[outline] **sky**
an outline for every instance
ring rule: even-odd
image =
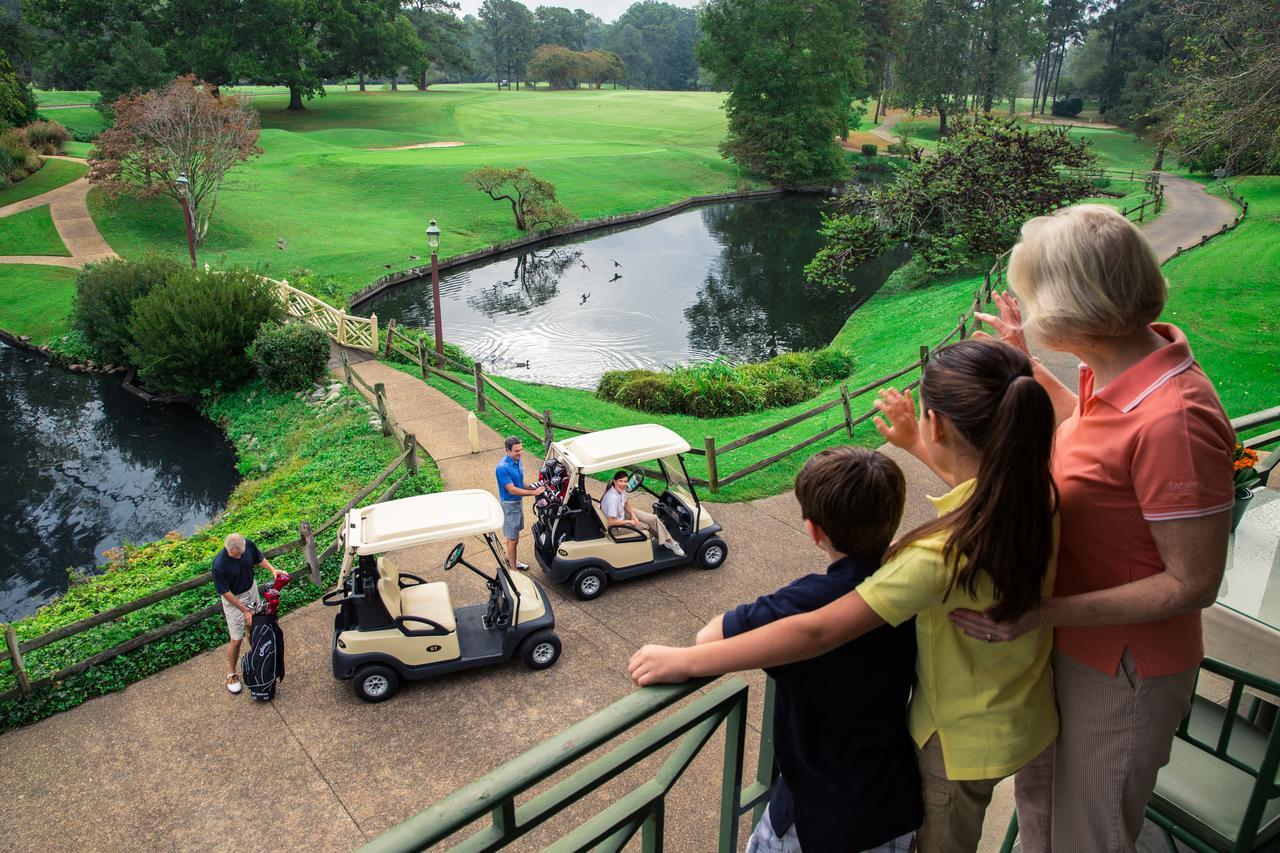
[[[522,0],[532,10],[540,5],[561,6],[572,9],[581,8],[599,17],[607,23],[614,22],[635,0],[575,0]],[[461,0],[460,15],[470,14],[476,15],[483,0]],[[696,5],[696,0],[665,0],[677,6],[691,8]]]

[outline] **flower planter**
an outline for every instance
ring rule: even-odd
[[[1253,492],[1249,489],[1244,488],[1235,490],[1235,501],[1232,511],[1231,533],[1235,532],[1253,497]]]

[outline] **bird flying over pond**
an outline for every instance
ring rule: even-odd
[[[590,271],[590,269],[588,265],[583,261],[579,258],[579,262],[581,266],[584,270]]]
[[[590,292],[582,294],[581,300],[581,304],[585,304],[585,303],[589,298],[591,294]]]
[[[611,279],[609,281],[610,283],[614,282],[618,280],[622,277],[621,274],[615,273]]]
[[[615,260],[614,259],[610,259],[614,266],[615,267],[621,267],[621,264]]]

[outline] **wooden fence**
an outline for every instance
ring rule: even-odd
[[[285,281],[266,279],[275,285],[288,315],[324,331],[340,345],[376,353],[378,349],[378,321],[375,313],[366,318],[348,314],[343,310],[332,307],[322,300],[290,285]]]
[[[1237,195],[1232,186],[1223,184],[1229,198],[1237,207],[1238,211],[1231,223],[1224,223],[1218,231],[1202,235],[1201,239],[1192,245],[1185,247],[1180,246],[1176,248],[1174,257],[1192,249],[1197,248],[1205,244],[1215,237],[1219,236],[1233,230],[1241,224],[1248,215],[1249,205],[1248,201]]]
[[[38,680],[31,680],[24,664],[23,655],[212,582],[212,572],[206,572],[135,600],[20,643],[12,625],[5,625],[5,649],[0,652],[0,663],[10,661],[17,686],[0,694],[0,701],[16,697],[83,672],[91,667],[140,648],[196,624],[221,612],[222,606],[220,601],[151,631],[139,635]],[[370,496],[403,466],[406,470],[373,501],[378,503],[391,499],[407,479],[418,472],[419,464],[415,437],[399,429],[387,408],[380,384],[375,391],[351,371],[347,371],[349,384],[359,393],[367,389],[372,393],[385,435],[397,434],[404,449],[369,484],[314,530],[305,520],[298,524],[299,537],[264,551],[263,558],[270,559],[301,549],[313,583],[321,586],[320,565],[335,553],[339,546],[337,538],[326,548],[318,552],[316,542],[320,535],[341,522],[348,512]],[[260,591],[265,590],[269,583],[260,584]]]

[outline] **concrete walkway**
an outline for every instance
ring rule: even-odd
[[[548,586],[565,652],[555,667],[535,674],[515,663],[405,687],[392,701],[377,706],[359,702],[330,672],[331,614],[318,602],[284,617],[288,677],[269,706],[224,692],[224,651],[209,652],[99,699],[0,738],[0,777],[6,780],[8,807],[0,812],[0,834],[12,849],[350,849],[632,690],[624,669],[630,654],[644,642],[685,643],[711,617],[809,571],[821,570],[823,561],[804,535],[792,493],[758,501],[710,506],[732,551],[724,567],[711,573],[688,567],[613,586],[596,602],[577,602],[565,588]],[[367,382],[384,382],[391,412],[438,463],[448,488],[493,488],[493,467],[502,455],[501,436],[481,423],[479,454],[468,452],[465,410],[435,388],[379,362],[366,359],[352,368]],[[716,739],[693,764],[667,804],[668,849],[695,853],[712,849],[722,751]],[[904,528],[932,517],[925,494],[937,490],[931,474],[919,463],[890,450],[907,472],[910,490]],[[598,810],[638,782],[634,772],[614,781],[551,824],[563,828]],[[981,850],[996,850],[1012,809],[1011,785],[998,787]],[[396,555],[399,566],[437,580],[448,543]],[[473,576],[456,571],[449,576],[455,606],[483,601],[486,593]],[[1194,191],[1175,179],[1169,183],[1169,216],[1195,209]],[[748,764],[753,761],[763,679],[753,672]],[[1185,245],[1218,225],[1205,218],[1177,238]],[[519,849],[536,849],[550,837],[540,831]],[[1203,215],[1231,215],[1209,203]],[[542,460],[529,458],[525,467],[531,475]]]
[[[71,257],[41,256],[0,256],[0,264],[35,264],[79,268],[94,261],[118,257],[99,232],[88,211],[86,200],[90,185],[86,175],[46,193],[0,207],[0,219],[48,204],[55,229],[70,253]],[[85,159],[52,154],[51,158],[83,163]]]

